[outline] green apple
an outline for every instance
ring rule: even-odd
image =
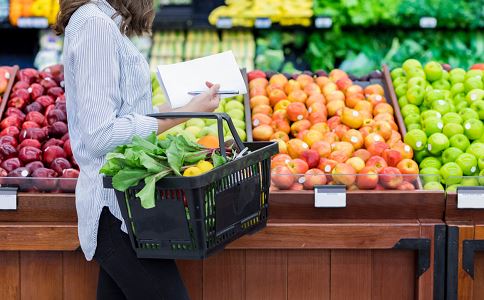
[[[465,74],[465,78],[466,80],[470,78],[476,77],[480,79],[482,79],[483,75],[484,75],[482,70],[475,69],[477,70],[470,70]]]
[[[449,75],[451,76],[456,75],[460,75],[465,76],[466,74],[466,70],[465,70],[461,68],[452,68],[454,69],[450,70]]]
[[[453,147],[460,149],[462,151],[466,151],[469,146],[470,146],[470,142],[468,138],[465,135],[461,134],[457,134],[449,138],[450,146]]]
[[[471,110],[472,109],[478,113],[479,117],[480,120],[484,120],[484,100],[478,100],[474,102],[473,102],[471,106]]]
[[[466,100],[469,105],[472,106],[472,103],[476,102],[474,101],[483,100],[484,98],[484,90],[480,89],[474,89],[470,91],[469,91],[466,96]]]
[[[241,102],[239,103],[244,103],[244,95],[238,95],[234,97],[236,101]]]
[[[472,154],[473,155],[478,159],[480,159],[482,157],[484,157],[484,143],[483,143],[477,142],[479,143],[473,143],[466,149],[466,153]]]
[[[483,83],[481,78],[476,77],[472,77],[465,80],[464,84],[466,92],[468,92],[475,89],[483,89],[484,87]]]
[[[455,83],[457,84],[453,84],[450,90],[452,97],[456,95],[461,93],[465,93],[465,88],[463,83]]]
[[[426,148],[427,141],[427,137],[424,131],[423,131],[419,129],[413,129],[408,132],[407,133],[404,138],[404,142],[411,147],[412,147],[413,150],[418,151],[422,150]]]
[[[459,166],[463,172],[463,174],[469,176],[473,175],[477,170],[478,172],[478,163],[476,158],[474,155],[467,153],[462,153],[455,161]]]
[[[416,87],[426,88],[427,82],[424,78],[418,77],[412,77],[414,78],[410,78],[407,83],[409,88]]]
[[[406,72],[408,73],[408,69],[409,70],[413,68],[422,69],[422,65],[418,60],[414,59],[407,59],[402,65],[402,69]]]
[[[449,139],[444,134],[440,133],[433,133],[428,139],[428,149],[431,154],[436,155],[448,148],[450,144]]]
[[[420,109],[415,105],[411,104],[407,104],[401,108],[401,113],[404,118],[411,114],[418,115],[420,114]]]
[[[432,167],[428,167],[420,170],[420,175],[422,180],[424,184],[431,182],[440,182],[440,169]]]
[[[242,110],[234,109],[235,110],[228,111],[227,114],[233,119],[235,119],[243,121],[244,119],[244,112]]]
[[[478,161],[478,166],[480,170],[484,170],[484,155],[480,157]]]
[[[403,84],[407,84],[407,79],[404,77],[400,77],[398,78],[393,81],[393,84],[395,88]]]
[[[419,168],[422,169],[428,168],[430,167],[434,168],[439,169],[441,168],[442,164],[438,158],[434,157],[427,157],[423,159],[419,165]]]
[[[435,89],[446,90],[450,90],[451,88],[451,84],[446,80],[441,79],[432,83],[432,87]]]
[[[462,102],[466,102],[466,93],[464,92],[460,93],[459,93],[452,96],[452,103],[455,105],[457,105]]]
[[[191,132],[187,131],[185,131],[178,134],[183,136],[188,140],[194,142],[198,141],[197,140],[197,139],[196,135]]]
[[[451,107],[449,103],[447,101],[443,100],[439,100],[432,102],[432,109],[438,112],[442,115],[444,115],[449,112],[451,111]]]
[[[188,133],[194,134],[192,135],[198,138],[201,137],[200,133],[202,129],[201,127],[194,126],[190,126],[185,128],[185,132],[190,132]]]
[[[213,136],[217,137],[218,135],[218,129],[211,126],[207,127],[205,127],[201,130],[199,134],[203,137],[204,136]]]
[[[456,189],[461,185],[453,184],[455,185],[451,185],[447,186],[446,191],[448,193],[454,193],[458,190]]]
[[[408,131],[415,129],[422,129],[422,126],[421,125],[417,123],[412,123],[414,124],[410,124],[406,125],[407,132]]]
[[[399,98],[398,101],[399,107],[403,107],[409,104],[408,100],[406,96],[403,96]]]
[[[236,129],[237,133],[242,141],[246,141],[247,140],[247,136],[245,131],[243,129],[237,128]]]
[[[464,133],[464,129],[462,125],[460,124],[452,123],[450,123],[445,125],[442,132],[449,138],[450,138],[457,134],[462,134]]]
[[[419,114],[411,114],[406,117],[405,117],[404,121],[406,125],[413,124],[420,124],[421,120],[421,118]]]
[[[441,64],[433,61],[430,62],[429,62],[424,66],[424,70],[427,80],[431,81],[435,81],[440,79],[442,76],[443,69]]]
[[[396,78],[400,78],[405,76],[405,72],[404,72],[403,68],[396,68],[394,69],[390,72],[390,73],[393,80],[398,79]]]
[[[482,169],[479,174],[479,182],[481,186],[484,186],[484,169]]]
[[[423,87],[419,86],[412,86],[414,87],[409,86],[409,88],[407,91],[406,95],[407,99],[410,104],[419,105],[421,105],[423,101],[425,93],[425,91]]]
[[[444,191],[445,190],[441,183],[437,182],[430,182],[426,184],[425,183],[424,188],[423,186],[424,190],[442,191]]]
[[[186,122],[186,126],[189,127],[194,126],[202,128],[206,127],[205,126],[205,121],[202,119],[194,118],[192,119],[191,119]]]
[[[444,90],[435,89],[431,91],[429,91],[427,92],[425,98],[426,101],[425,102],[430,104],[438,100],[445,100],[446,98],[446,94]]]
[[[395,92],[396,94],[399,98],[406,95],[408,87],[407,84],[401,84],[395,88]]]
[[[442,121],[444,122],[444,125],[452,123],[460,124],[463,122],[462,117],[458,114],[454,112],[449,112],[442,117]]]
[[[463,181],[459,184],[462,186],[479,186],[479,183],[478,178],[472,177],[465,177],[461,180]]]
[[[469,119],[464,122],[464,132],[467,137],[471,140],[476,140],[480,138],[484,133],[484,126],[483,122],[477,119]]]
[[[234,109],[238,109],[244,111],[244,105],[242,103],[235,101],[230,101],[225,104],[224,108],[226,111],[230,111]]]
[[[240,129],[244,130],[246,129],[246,125],[244,121],[238,120],[232,120],[234,124],[235,127]]]
[[[415,69],[410,69],[407,73],[407,78],[413,78],[418,77],[425,78],[425,72],[420,68],[413,68]]]
[[[440,174],[441,176],[442,182],[448,185],[457,184],[459,184],[462,180],[463,173],[461,169],[457,163],[453,162],[450,162],[443,165],[440,170]]]
[[[422,122],[422,130],[427,134],[425,135],[430,136],[435,133],[441,133],[444,126],[444,124],[441,119],[435,117],[431,117],[426,119]]]
[[[424,149],[419,151],[415,151],[414,154],[414,159],[417,163],[421,163],[425,158],[430,157],[430,154],[426,148]]]
[[[468,108],[468,105],[466,101],[461,101],[463,102],[460,102],[456,104],[455,105],[456,112],[459,112],[466,108]]]
[[[439,118],[439,119],[443,116],[440,113],[434,110],[428,110],[426,111],[421,113],[421,116],[422,120],[427,120],[425,119],[433,117],[435,118]]]
[[[458,157],[464,153],[461,149],[454,147],[448,147],[442,154],[442,160],[444,164],[451,162],[455,162]]]
[[[450,77],[450,75],[448,71],[444,69],[442,73],[442,75],[441,79],[444,80],[449,81]]]
[[[470,108],[465,108],[461,110],[460,109],[459,113],[462,118],[464,122],[470,119],[479,119],[479,115],[477,112]]]
[[[214,119],[208,119],[204,120],[205,122],[205,126],[209,126],[217,123],[218,122]]]

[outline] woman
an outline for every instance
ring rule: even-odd
[[[137,259],[129,241],[125,226],[113,191],[103,187],[99,171],[105,160],[105,155],[119,145],[129,143],[134,135],[145,137],[155,131],[160,133],[180,123],[180,120],[158,120],[144,115],[152,112],[150,76],[148,63],[126,36],[150,33],[154,13],[152,0],[61,0],[61,7],[56,28],[58,34],[65,33],[64,58],[65,82],[69,130],[74,155],[80,167],[81,171],[76,190],[76,204],[78,216],[78,229],[81,246],[88,261],[94,258],[100,264],[100,270],[97,295],[99,299],[188,299],[187,293],[173,260],[145,260]],[[218,85],[207,84],[209,91],[195,98],[179,111],[210,112],[217,108],[219,102]]]

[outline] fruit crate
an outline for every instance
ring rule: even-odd
[[[230,242],[246,234],[255,232],[266,226],[269,206],[268,202],[270,182],[270,157],[277,153],[277,144],[273,142],[259,143],[242,143],[229,116],[225,114],[164,113],[152,116],[159,118],[209,118],[217,120],[219,132],[223,130],[223,121],[227,122],[234,137],[235,143],[240,152],[247,147],[247,154],[209,172],[196,177],[165,177],[156,183],[156,206],[151,209],[144,209],[135,195],[144,187],[144,183],[128,189],[125,193],[116,191],[117,198],[123,217],[126,222],[132,245],[139,258],[182,259],[203,259],[222,249]],[[104,177],[105,188],[112,188],[112,177]],[[224,146],[223,137],[219,136],[219,144]],[[221,147],[221,153],[225,156],[225,148]]]

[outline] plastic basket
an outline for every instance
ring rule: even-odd
[[[246,154],[239,158],[200,176],[194,177],[166,177],[158,182],[156,188],[156,206],[151,209],[144,209],[135,194],[143,188],[144,182],[124,192],[116,191],[117,198],[133,247],[139,258],[180,259],[202,259],[225,247],[229,243],[246,234],[255,232],[266,226],[268,213],[268,201],[270,182],[270,157],[278,152],[277,143],[242,143],[229,116],[225,114],[214,114],[170,113],[151,115],[158,118],[211,118],[217,120],[219,133],[223,132],[223,120],[227,122],[239,150],[248,148]],[[105,188],[112,188],[112,178],[104,177]],[[223,135],[219,134],[220,145],[223,145]],[[225,149],[221,146],[221,153],[225,156]]]

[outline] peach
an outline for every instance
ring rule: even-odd
[[[344,102],[346,97],[342,91],[337,90],[332,92],[327,95],[326,94],[324,95],[328,103],[334,101],[340,100]]]
[[[368,161],[371,156],[371,154],[368,150],[364,149],[358,149],[353,153],[353,157],[358,157],[362,159],[365,163]]]
[[[303,141],[307,143],[309,147],[312,147],[313,144],[319,141],[322,141],[323,135],[321,132],[314,130],[309,130],[306,134],[303,140]]]
[[[295,180],[295,179],[291,172],[289,168],[285,166],[278,166],[274,168],[273,168],[271,172],[271,180],[273,185],[282,190],[284,190],[288,189],[294,184]]]
[[[372,125],[373,132],[379,134],[384,140],[388,140],[392,135],[392,129],[388,122],[382,121],[377,121]]]
[[[255,86],[257,87],[250,88],[249,93],[250,98],[252,98],[256,96],[267,96],[266,88],[261,86]]]
[[[361,100],[356,103],[354,109],[360,112],[365,111],[369,112],[371,115],[373,111],[373,106],[370,101]]]
[[[286,166],[288,162],[292,159],[288,154],[277,154],[271,158],[271,168],[274,168],[278,166]]]
[[[261,104],[263,105],[259,105],[253,108],[252,113],[253,115],[258,114],[264,114],[270,116],[272,115],[273,111],[273,110],[270,105]]]
[[[322,90],[323,88],[327,83],[331,82],[329,78],[325,76],[320,76],[315,79],[316,84],[318,84],[318,85]]]
[[[290,94],[292,92],[297,90],[301,90],[301,86],[300,83],[295,80],[291,79],[286,84],[284,88],[284,90],[286,94]]]
[[[269,125],[264,125],[261,125],[253,129],[253,137],[255,141],[269,141],[274,132],[273,128]]]
[[[274,111],[284,110],[288,109],[286,108],[292,103],[288,100],[282,100],[278,102],[274,107]]]
[[[343,141],[351,143],[353,145],[354,149],[359,149],[363,147],[364,141],[363,135],[359,131],[354,129],[350,129],[343,135],[342,140]]]
[[[406,181],[404,181],[397,187],[397,190],[415,190],[415,186],[411,183]],[[404,175],[404,180],[405,180],[406,177]]]
[[[266,78],[258,78],[251,80],[249,83],[249,88],[251,89],[256,87],[260,87],[264,88],[268,86],[269,82]]]
[[[339,139],[342,140],[343,137],[350,128],[347,126],[343,124],[339,124],[341,125],[337,125],[334,129],[333,132],[336,133]]]
[[[327,123],[325,122],[321,123],[317,123],[313,125],[312,125],[310,129],[315,130],[323,134],[327,132],[329,132],[329,127]]]
[[[283,91],[279,89],[274,89],[276,90],[271,91],[269,95],[270,103],[271,106],[275,106],[279,101],[288,99],[287,98],[287,96]]]
[[[289,137],[287,133],[281,131],[277,131],[271,136],[270,140],[281,140],[285,142],[287,142],[289,141]]]
[[[331,174],[334,168],[338,163],[339,162],[330,159],[322,158],[321,157],[320,163],[317,168],[323,171],[327,174]]]
[[[378,121],[394,122],[394,118],[392,114],[388,113],[381,113],[377,115],[375,115],[374,120],[375,122]]]
[[[356,180],[356,185],[357,183],[358,188],[363,190],[372,189],[376,188],[377,184],[378,184],[379,178],[377,171],[374,168],[370,167],[364,167],[359,173]]]
[[[366,162],[366,167],[370,167],[373,168],[379,173],[381,169],[385,168],[383,167],[388,167],[387,162],[380,156],[371,156]]]
[[[306,74],[300,74],[296,79],[300,84],[303,89],[307,86],[312,83],[314,83],[314,78]]]
[[[347,164],[343,163],[338,163],[334,168],[332,171],[332,177],[336,184],[342,184],[348,186],[350,186],[355,183],[356,179],[356,173],[355,169],[351,166]]]
[[[325,112],[321,111],[316,111],[318,112],[314,112],[310,113],[308,119],[311,123],[311,124],[315,124],[322,123],[327,121],[327,115]]]
[[[287,110],[287,115],[289,120],[294,122],[296,121],[300,121],[306,119],[308,115],[308,112],[305,105],[302,103],[298,102],[294,102],[290,104],[289,105],[286,110]]]
[[[254,128],[256,128],[262,125],[270,125],[272,122],[272,118],[267,115],[258,113],[260,114],[254,114],[252,117],[252,124]]]
[[[329,79],[333,81],[333,82],[337,82],[339,80],[343,78],[348,78],[348,77],[347,73],[339,69],[333,69],[329,74]]]
[[[353,85],[352,85],[346,89],[345,93],[347,96],[361,94],[363,97],[364,95],[363,88],[360,86],[355,84]]]
[[[404,181],[411,182],[415,181],[417,179],[419,172],[419,167],[416,162],[411,159],[403,159],[398,163],[396,167],[400,170],[404,177],[403,176]]]
[[[304,87],[304,92],[308,95],[310,95],[321,94],[321,90],[319,86],[315,83],[314,82],[310,83]]]
[[[366,147],[370,154],[374,156],[382,156],[384,151],[388,149],[389,149],[389,147],[386,143],[382,141],[378,141],[371,144],[367,147]]]
[[[287,165],[288,169],[290,170],[292,174],[297,175],[301,175],[305,174],[308,170],[309,169],[308,165],[304,160],[297,158],[288,162]]]
[[[281,131],[287,134],[291,133],[289,132],[291,131],[289,122],[285,120],[276,120],[278,121],[273,121],[272,124],[271,124],[275,132],[280,131]]]
[[[272,120],[275,121],[288,121],[287,116],[287,112],[284,108],[284,110],[280,110],[274,111],[274,113],[272,115]]]
[[[336,161],[339,163],[343,163],[347,161],[350,157],[345,151],[332,151],[328,158],[332,160]]]
[[[402,138],[399,132],[394,130],[393,129],[390,137],[387,141],[387,142],[392,149],[393,145],[397,143],[397,142],[402,140]]]
[[[379,95],[384,96],[384,90],[382,86],[378,84],[372,84],[365,87],[364,91],[365,95],[370,95],[375,94]]]
[[[279,153],[281,154],[285,154],[289,153],[287,151],[287,145],[285,141],[281,139],[274,139],[273,141],[277,142],[278,144]]]
[[[384,139],[378,134],[374,133],[370,133],[366,138],[365,136],[365,147],[368,149],[370,145],[375,143],[378,142],[384,142]]]
[[[322,112],[326,114],[327,114],[327,110],[325,105],[319,102],[315,103],[314,103],[308,106],[308,112],[311,113],[318,112]]]
[[[335,100],[337,101],[332,101],[328,103],[327,104],[328,116],[330,116],[331,117],[336,115],[338,110],[343,109],[345,106],[345,104],[343,100]]]
[[[392,189],[396,189],[403,181],[403,177],[401,173],[397,168],[393,167],[385,167],[379,172],[380,176],[380,182],[385,188]]]
[[[383,154],[381,156],[386,160],[388,165],[392,167],[396,167],[398,163],[402,160],[402,156],[400,152],[396,150],[392,149],[385,149],[383,152]]]
[[[276,87],[280,89],[283,89],[288,80],[283,74],[275,74],[270,78],[269,83],[272,86]]]
[[[301,132],[306,131],[304,130],[309,130],[311,126],[311,123],[307,120],[300,120],[302,121],[297,121],[292,124],[291,127],[291,131],[294,136]]]
[[[344,91],[353,84],[352,80],[349,78],[347,76],[336,81],[336,84],[340,90]]]
[[[371,102],[374,107],[377,105],[382,103],[386,103],[386,98],[382,96],[377,94],[375,94],[367,96],[367,101]]]
[[[344,162],[352,166],[355,170],[357,172],[361,171],[365,166],[365,162],[361,158],[357,157],[352,157]]]
[[[360,128],[359,131],[362,135],[364,139],[370,134],[372,133],[372,128],[369,126],[364,126]]]
[[[293,133],[293,136],[298,139],[303,140],[304,140],[304,138],[309,131],[308,129],[306,129],[302,130],[303,131]]]
[[[362,94],[355,94],[353,95],[346,95],[345,102],[347,107],[348,106],[350,108],[354,108],[358,102],[363,101],[364,101],[365,98],[364,97]]]
[[[292,139],[287,142],[288,154],[293,158],[299,158],[305,150],[309,149],[309,146],[303,141],[299,139]]]
[[[332,145],[331,143],[332,151],[342,151],[342,152],[347,154],[350,158],[353,152],[354,152],[354,148],[352,144],[344,141],[341,142],[334,142]]]
[[[392,115],[393,115],[394,111],[392,106],[390,104],[386,103],[380,103],[375,106],[374,107],[373,114],[376,115],[380,114],[381,113],[388,113]]]
[[[293,102],[305,103],[308,97],[306,93],[305,92],[300,90],[297,90],[292,92],[288,95],[288,99],[289,101],[295,103]]]
[[[324,105],[326,104],[326,100],[324,96],[321,94],[311,94],[306,101],[306,105],[309,107],[316,103],[319,103]]]
[[[392,147],[392,149],[394,149],[400,152],[402,156],[403,159],[412,159],[414,154],[413,149],[408,145],[401,141],[397,141]]]
[[[330,155],[332,150],[331,148],[331,144],[327,142],[323,141],[320,141],[316,142],[311,145],[311,149],[316,151],[319,155],[322,158],[326,158]]]
[[[301,159],[305,161],[309,167],[310,168],[316,168],[319,164],[320,160],[320,156],[318,152],[314,150],[310,149],[304,151],[301,156]]]
[[[332,93],[336,91],[338,91],[338,89],[337,85],[333,82],[328,82],[322,89],[322,91],[325,97],[329,96]]]
[[[264,96],[256,96],[250,99],[250,105],[251,109],[259,105],[270,105],[270,101],[268,97]]]
[[[304,189],[309,190],[313,190],[316,186],[325,185],[327,181],[326,176],[324,172],[318,169],[312,169],[308,170],[303,178],[304,178],[304,182],[303,185]]]
[[[363,117],[361,113],[355,110],[348,108],[344,107],[346,108],[343,108],[343,113],[341,119],[342,123],[350,127],[351,128],[356,129],[361,127],[363,123]]]
[[[332,132],[325,132],[327,133],[323,133],[323,141],[327,142],[331,144],[339,141],[339,138],[336,133]]]
[[[341,117],[337,116],[332,116],[327,122],[328,125],[330,130],[334,130],[337,126],[341,124]]]

